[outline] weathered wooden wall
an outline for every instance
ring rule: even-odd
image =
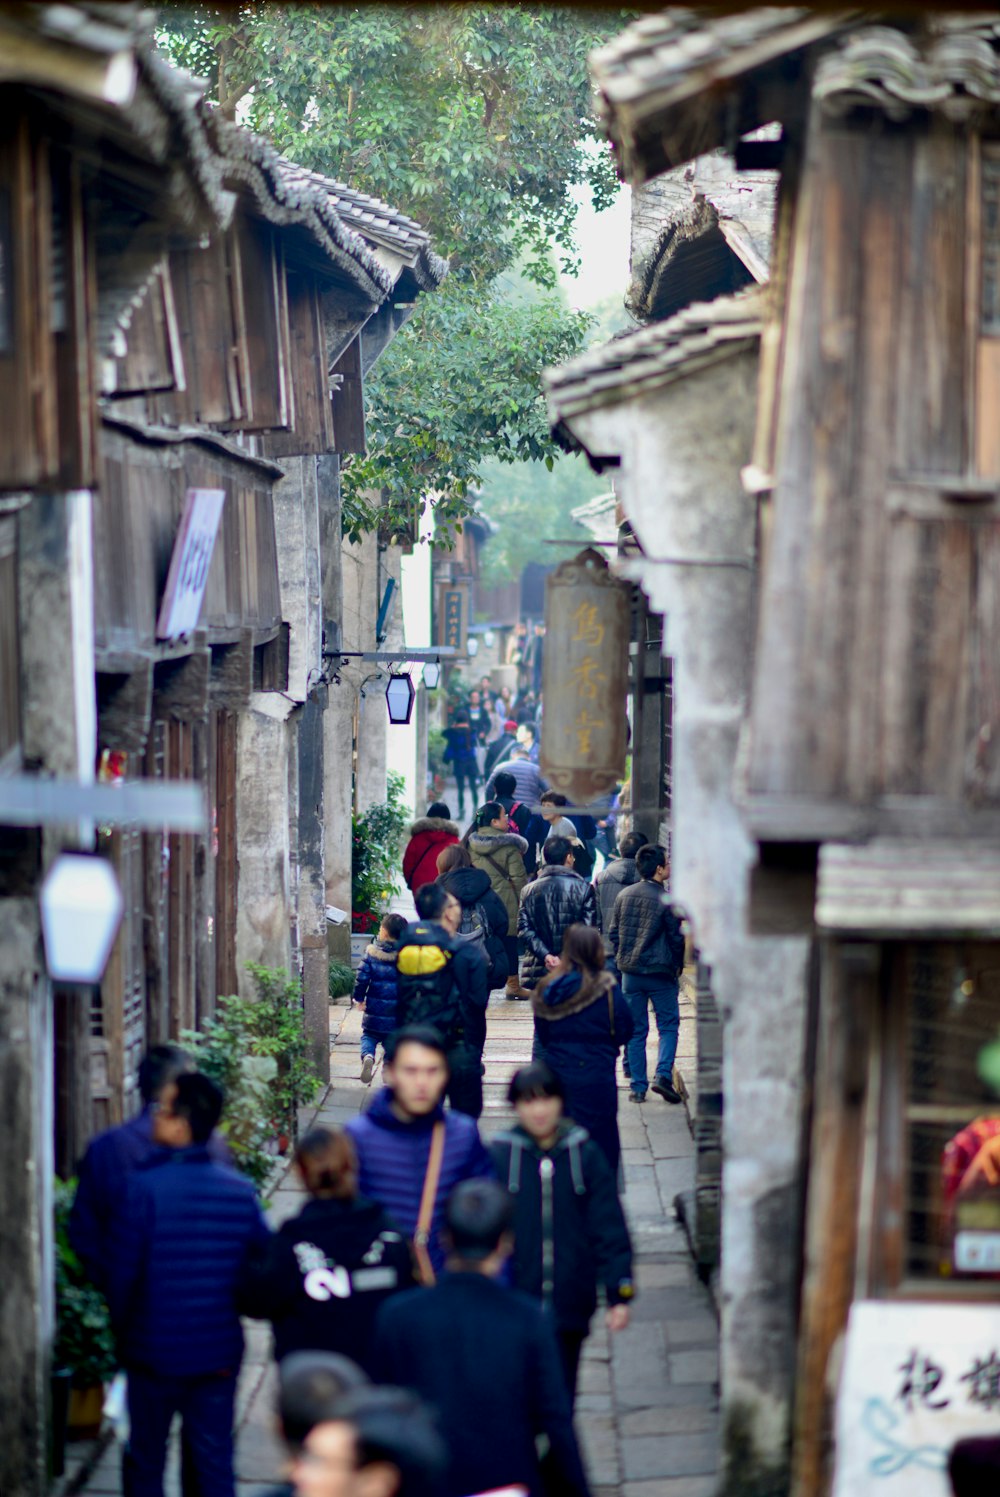
[[[979,245],[982,191],[976,138],[938,119],[898,128],[882,121],[833,125],[816,115],[812,123],[794,221],[778,389],[773,507],[762,587],[753,696],[749,789],[753,826],[763,836],[821,837],[852,829],[851,812],[864,808],[872,831],[888,816],[895,831],[913,814],[921,828],[1000,803],[1000,656],[994,647],[1000,618],[1000,462],[995,451],[995,337],[981,332]]]

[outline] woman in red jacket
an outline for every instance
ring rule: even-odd
[[[434,882],[438,877],[437,859],[442,849],[459,841],[459,830],[456,824],[450,820],[450,808],[445,803],[433,803],[428,810],[427,816],[414,822],[410,830],[410,838],[404,853],[402,869],[406,884],[414,892],[425,884]]]

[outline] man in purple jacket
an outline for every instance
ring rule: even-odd
[[[222,1093],[206,1075],[186,1072],[177,1078],[172,1101],[154,1115],[153,1130],[156,1152],[129,1176],[124,1207],[114,1218],[106,1294],[122,1364],[127,1370],[130,1435],[123,1467],[127,1497],[163,1497],[163,1473],[169,1432],[174,1413],[180,1413],[198,1497],[234,1497],[233,1420],[237,1378],[245,1344],[237,1308],[237,1288],[250,1255],[262,1248],[269,1235],[251,1182],[211,1158],[207,1145],[222,1111]]]
[[[476,1121],[462,1112],[444,1111],[443,1100],[449,1077],[447,1054],[440,1034],[433,1028],[416,1025],[399,1030],[388,1037],[384,1070],[387,1087],[377,1094],[367,1111],[345,1124],[355,1143],[359,1165],[359,1193],[384,1205],[410,1240],[415,1234],[435,1122],[445,1121],[444,1148],[431,1222],[428,1254],[435,1274],[444,1266],[445,1250],[440,1238],[448,1195],[459,1181],[477,1177],[494,1178],[493,1164],[481,1140]]]

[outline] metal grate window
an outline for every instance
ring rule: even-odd
[[[904,1254],[907,1274],[916,1278],[962,1276],[963,1251],[956,1237],[975,1220],[978,1233],[987,1230],[995,1217],[995,1249],[1000,1251],[1000,1188],[976,1182],[979,1171],[967,1172],[980,1146],[994,1130],[1000,1135],[1000,1099],[977,1074],[981,1049],[996,1038],[1000,1024],[1000,946],[986,943],[935,943],[909,946],[905,952],[906,1030],[905,1085],[906,1158],[905,1169],[907,1235]]]

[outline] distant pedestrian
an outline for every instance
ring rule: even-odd
[[[603,1152],[616,1177],[621,1157],[617,1116],[618,1098],[616,1067],[619,1050],[633,1037],[633,1018],[613,976],[605,968],[603,944],[597,929],[576,923],[566,931],[557,965],[539,984],[533,996],[537,1053],[561,1079],[565,1088],[567,1116],[585,1128]]]
[[[437,1031],[424,1025],[398,1030],[389,1040],[385,1070],[386,1089],[377,1093],[369,1109],[345,1125],[354,1141],[359,1165],[358,1184],[361,1194],[382,1204],[411,1242],[416,1237],[419,1225],[427,1262],[422,1271],[440,1272],[446,1252],[440,1237],[448,1194],[460,1180],[493,1176],[493,1169],[474,1120],[457,1111],[444,1112],[443,1101],[448,1079],[448,1054]],[[426,1224],[420,1224],[421,1206],[426,1190],[430,1204]]]
[[[516,737],[518,742],[525,750],[528,758],[531,762],[537,765],[539,761],[539,746],[535,724],[533,719],[526,720],[522,718],[516,731]]]
[[[489,1001],[488,963],[484,953],[458,937],[463,907],[439,883],[425,884],[416,894],[417,920],[407,925],[401,936],[397,967],[399,976],[397,1016],[400,1027],[422,1024],[434,1025],[442,1037],[448,1054],[449,1077],[447,1091],[451,1106],[476,1119],[482,1112],[482,1081],[481,1058],[486,1036],[485,1012]]]
[[[510,1196],[499,1184],[477,1180],[458,1187],[449,1199],[447,1213],[448,1269],[435,1287],[405,1294],[379,1313],[377,1328],[381,1377],[410,1387],[436,1411],[450,1458],[440,1497],[461,1497],[502,1489],[523,1489],[535,1497],[546,1491],[565,1497],[587,1497],[588,1487],[574,1433],[570,1408],[552,1324],[535,1300],[497,1281],[512,1248]],[[548,1441],[547,1471],[544,1483],[536,1443],[541,1437]]]
[[[679,981],[683,966],[685,942],[680,920],[668,902],[664,887],[669,877],[669,864],[664,847],[648,843],[635,854],[639,882],[620,891],[615,901],[608,935],[635,1030],[627,1050],[631,1082],[630,1101],[644,1103],[647,1089],[646,1040],[649,1025],[648,1010],[651,1002],[659,1036],[659,1052],[651,1089],[671,1104],[682,1101],[674,1086],[672,1076],[679,1030]]]
[[[468,789],[470,813],[475,806],[479,781],[479,770],[476,755],[477,737],[470,723],[468,711],[461,707],[455,710],[450,726],[445,729],[446,747],[443,757],[446,762],[450,762],[457,786],[459,819],[465,816],[466,793]]]
[[[509,972],[506,943],[509,924],[507,908],[494,890],[486,872],[473,866],[471,856],[466,847],[457,844],[446,848],[439,854],[437,882],[461,903],[462,915],[456,938],[480,947],[488,963],[488,984],[491,991],[505,985]]]
[[[514,781],[513,796],[532,812],[537,811],[542,793],[547,787],[537,764],[530,759],[523,745],[517,744],[503,764],[495,769],[486,787],[485,795],[487,800],[494,799],[504,794],[498,782],[500,774],[510,775]]]
[[[593,871],[594,856],[584,841],[577,824],[580,818],[572,819],[567,815],[564,808],[569,804],[567,797],[560,792],[548,790],[541,795],[539,814],[547,826],[545,841],[554,836],[563,836],[572,843],[574,855],[574,871],[588,881]]]
[[[508,999],[521,996],[518,974],[518,944],[517,940],[519,899],[528,877],[524,860],[529,845],[511,826],[508,811],[501,802],[489,801],[477,810],[475,824],[468,836],[467,847],[474,866],[487,874],[494,892],[503,904],[508,918],[506,945],[509,968],[506,989]]]
[[[400,939],[408,923],[403,915],[391,912],[382,916],[377,939],[368,946],[357,973],[352,1000],[363,1013],[360,1053],[362,1058],[361,1079],[366,1085],[371,1081],[378,1047],[398,1025],[398,976],[397,967]]]
[[[297,1216],[284,1222],[259,1259],[250,1265],[240,1297],[243,1313],[272,1322],[276,1360],[298,1351],[321,1350],[342,1354],[370,1372],[374,1318],[385,1299],[414,1284],[413,1264],[407,1240],[383,1206],[358,1193],[358,1166],[353,1140],[343,1129],[316,1128],[301,1138],[295,1153],[295,1168],[310,1197]]]
[[[180,1074],[172,1100],[158,1109],[152,1124],[157,1152],[129,1177],[124,1208],[116,1217],[106,1295],[122,1363],[128,1374],[129,1439],[123,1464],[128,1497],[162,1497],[167,1441],[174,1414],[181,1414],[199,1497],[233,1497],[233,1421],[237,1379],[243,1352],[243,1335],[237,1308],[237,1290],[249,1258],[269,1237],[251,1182],[213,1161],[206,1147],[222,1111],[222,1093],[205,1075]]]
[[[559,836],[547,839],[542,848],[543,864],[534,880],[525,886],[522,895],[517,929],[525,944],[526,951],[522,974],[523,987],[532,990],[546,974],[557,966],[565,932],[575,923],[597,926],[596,896],[592,885],[575,871],[575,854],[573,844],[566,838]]]
[[[500,732],[489,745],[485,758],[485,773],[487,777],[491,776],[495,768],[506,760],[516,744],[516,723],[511,719],[504,719],[500,727]]]
[[[517,1070],[509,1083],[508,1099],[514,1106],[518,1123],[494,1139],[491,1150],[500,1182],[507,1185],[514,1202],[514,1284],[541,1301],[555,1324],[571,1402],[575,1397],[579,1359],[597,1304],[598,1285],[604,1290],[607,1327],[615,1332],[628,1326],[628,1305],[634,1296],[631,1244],[613,1173],[604,1154],[584,1128],[564,1117],[566,1094],[562,1080],[543,1061]]]
[[[415,821],[410,828],[410,837],[403,854],[402,871],[407,886],[414,891],[426,883],[433,882],[437,875],[437,858],[443,849],[458,842],[460,834],[457,824],[451,820],[450,808],[444,802],[435,802],[429,806],[426,816]]]
[[[594,880],[598,903],[599,925],[604,936],[607,955],[612,955],[608,934],[615,902],[622,889],[638,882],[640,877],[635,861],[637,852],[645,843],[641,833],[631,832],[624,837],[621,844],[620,856],[607,863]]]

